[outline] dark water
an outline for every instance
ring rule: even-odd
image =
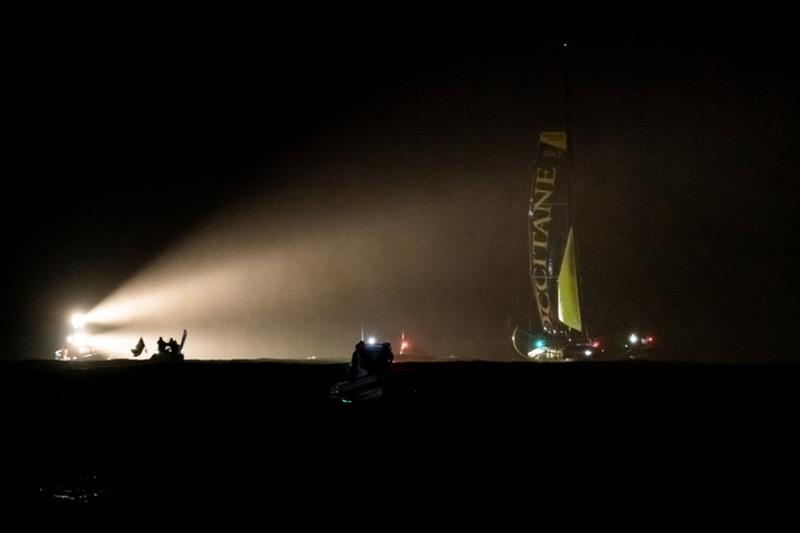
[[[519,482],[559,493],[589,471],[604,477],[641,460],[656,468],[677,457],[704,458],[706,467],[722,467],[728,455],[767,446],[786,451],[795,443],[796,410],[800,404],[800,367],[793,365],[678,364],[649,362],[581,364],[478,363],[396,364],[382,399],[362,404],[342,404],[328,398],[329,387],[346,376],[345,365],[253,362],[189,362],[173,365],[126,362],[78,363],[26,362],[1,365],[0,380],[3,404],[4,502],[68,513],[112,513],[134,506],[174,508],[252,504],[321,501],[352,505],[353,493],[402,495],[413,500],[437,501],[445,495],[484,499],[521,493],[510,487]]]

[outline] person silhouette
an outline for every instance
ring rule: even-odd
[[[365,344],[363,340],[355,344],[355,349],[352,355],[351,363],[349,371],[351,379],[354,379],[360,377],[366,373],[362,366]]]
[[[171,337],[168,343],[169,351],[171,355],[176,355],[180,354],[180,347],[177,342],[172,338]]]

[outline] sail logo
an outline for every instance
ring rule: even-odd
[[[552,216],[552,206],[549,201],[553,194],[557,172],[556,167],[537,167],[536,172],[534,191],[529,212],[532,261],[531,268],[531,274],[535,292],[535,297],[542,326],[547,331],[554,331],[551,315],[552,302],[551,302],[549,282],[551,277],[548,271],[547,262],[549,239],[549,229]]]
[[[563,151],[554,149],[542,149],[540,157],[544,158],[553,159],[561,159],[564,153]]]

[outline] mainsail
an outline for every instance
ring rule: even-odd
[[[539,141],[539,151],[529,209],[530,270],[536,305],[542,330],[546,334],[554,336],[568,336],[569,328],[579,331],[583,330],[581,317],[574,235],[570,213],[570,197],[567,173],[568,152],[566,132],[542,132]]]

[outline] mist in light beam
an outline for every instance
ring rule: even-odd
[[[505,344],[504,319],[496,310],[509,306],[515,287],[508,288],[508,275],[498,274],[513,264],[525,265],[524,191],[528,177],[519,169],[519,190],[505,188],[471,162],[384,161],[348,162],[325,160],[308,163],[302,179],[286,178],[280,185],[270,185],[213,216],[190,237],[168,251],[89,312],[86,322],[102,331],[93,338],[92,345],[119,357],[131,357],[130,351],[141,335],[152,353],[158,336],[179,338],[184,328],[189,332],[184,352],[188,358],[220,359],[227,358],[349,359],[363,320],[367,334],[399,347],[402,329],[415,344],[441,356],[482,356]],[[518,285],[527,291],[526,271],[520,267]],[[506,230],[512,226],[520,234],[509,240]],[[335,179],[321,173],[320,168],[332,169]]]

